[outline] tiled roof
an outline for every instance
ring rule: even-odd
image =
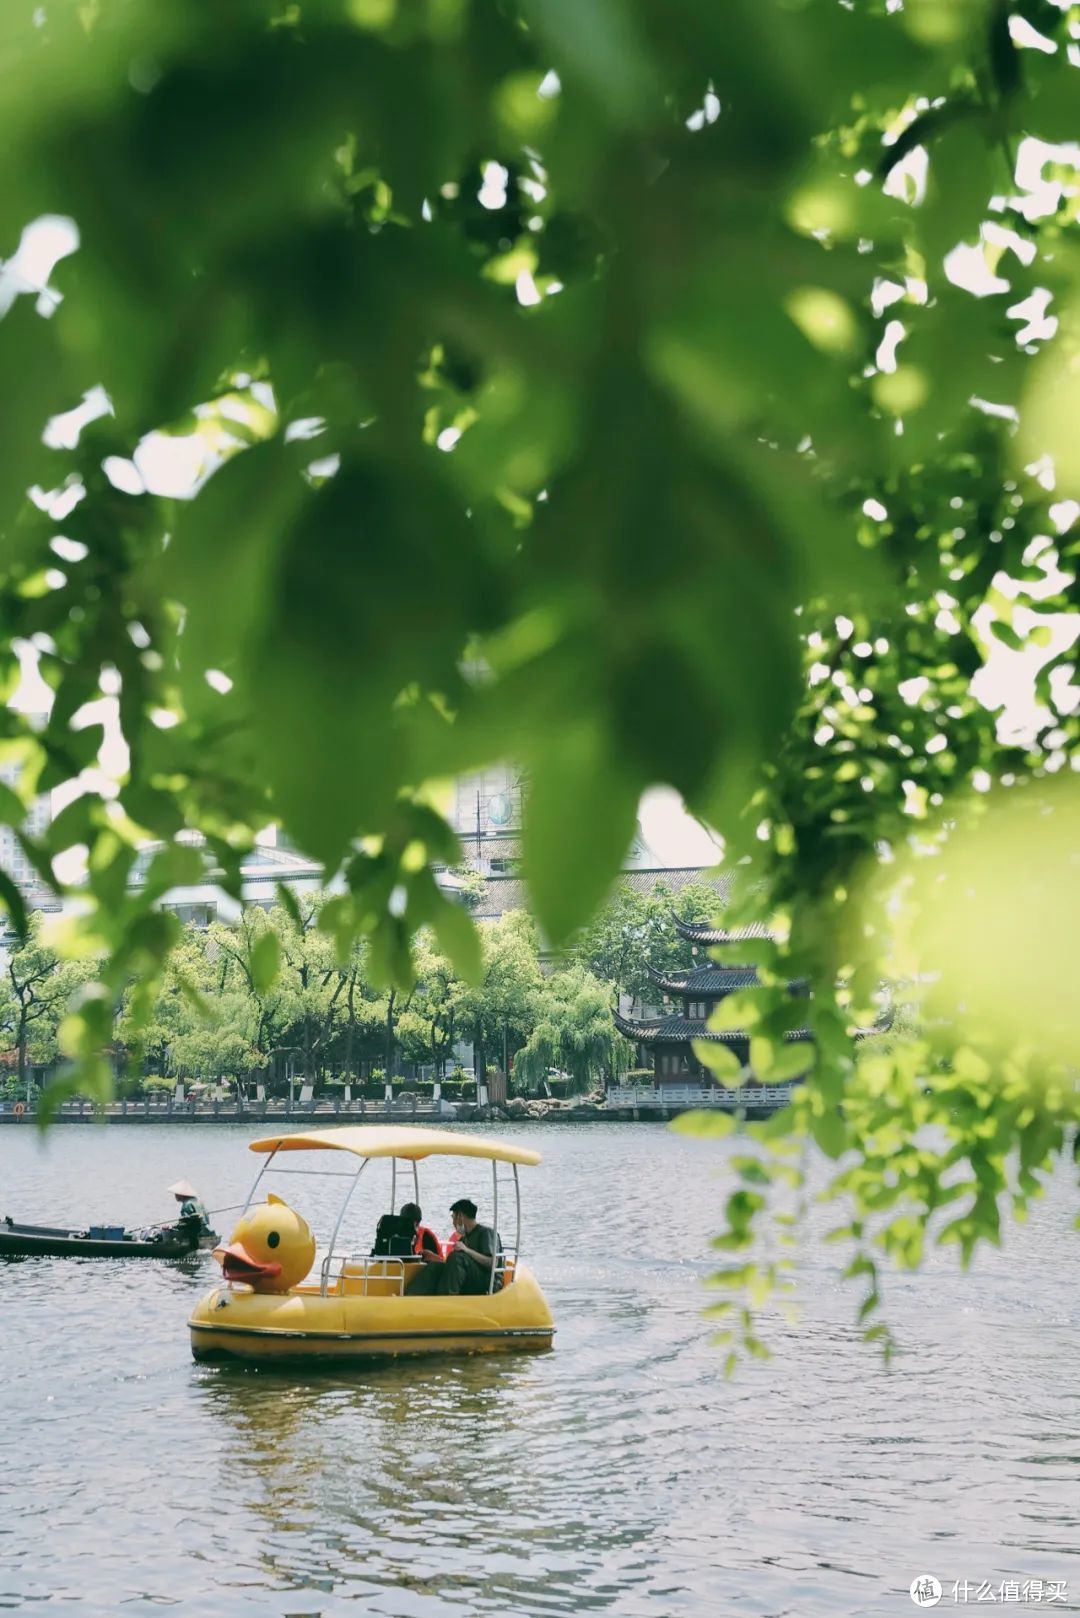
[[[483,890],[477,903],[472,909],[472,914],[478,919],[495,919],[510,912],[529,909],[528,893],[524,880],[515,876],[490,876],[485,879]]]
[[[520,859],[521,849],[520,835],[516,830],[484,834],[479,841],[479,857],[484,860],[494,857]],[[476,836],[467,832],[459,833],[459,838],[466,860],[471,861],[477,859],[478,843]]]
[[[661,885],[674,895],[691,885],[699,883],[715,888],[719,900],[725,898],[731,879],[729,875],[718,875],[714,868],[693,866],[689,867],[664,867],[646,868],[623,871],[619,884],[639,894],[650,895]]]
[[[678,1014],[646,1019],[628,1019],[614,1012],[615,1026],[628,1038],[647,1044],[659,1041],[687,1042],[693,1039],[729,1044],[747,1041],[750,1036],[746,1030],[709,1030],[705,1020],[686,1018]],[[786,1032],[783,1037],[786,1043],[809,1042],[813,1037],[807,1028]]]
[[[617,1013],[613,1013],[615,1025],[626,1037],[646,1045],[659,1041],[686,1042],[696,1039],[729,1044],[746,1041],[751,1037],[747,1029],[710,1031],[705,1020],[689,1018],[676,1014],[643,1019],[626,1018]],[[867,1028],[854,1030],[853,1038],[857,1041],[886,1032],[891,1025],[891,1015]],[[783,1039],[785,1043],[813,1042],[813,1034],[807,1027],[784,1032]]]
[[[709,964],[682,972],[662,974],[647,966],[646,971],[650,980],[666,992],[674,994],[696,994],[725,995],[741,989],[756,987],[759,982],[757,968],[750,966],[722,966]]]
[[[683,971],[666,974],[658,973],[646,964],[646,972],[651,981],[669,994],[691,994],[698,993],[725,995],[739,990],[757,987],[759,982],[757,967],[739,965],[725,966],[710,963]],[[809,994],[809,982],[805,979],[794,979],[787,982],[786,987],[790,995],[806,998]]]
[[[691,942],[705,946],[714,946],[739,942],[754,939],[773,940],[775,936],[764,923],[758,922],[732,929],[725,929],[698,922],[686,922],[675,916],[675,927],[682,937]]]

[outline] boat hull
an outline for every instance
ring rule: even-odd
[[[121,1238],[89,1238],[69,1229],[22,1225],[6,1220],[0,1223],[0,1259],[21,1259],[31,1257],[70,1257],[124,1259],[135,1258],[175,1259],[189,1257],[196,1250],[187,1239],[144,1242]]]
[[[554,1328],[546,1299],[530,1271],[520,1266],[513,1282],[496,1295],[440,1297],[320,1295],[319,1290],[299,1288],[283,1295],[261,1294],[220,1285],[199,1302],[189,1322],[193,1356],[199,1361],[343,1363],[408,1356],[542,1351],[551,1348]]]

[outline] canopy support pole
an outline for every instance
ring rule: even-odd
[[[492,1230],[493,1242],[491,1258],[491,1266],[489,1282],[489,1295],[493,1294],[498,1260],[498,1162],[493,1157],[492,1162],[493,1186],[493,1219]]]
[[[276,1145],[269,1155],[261,1165],[243,1206],[242,1217],[246,1214],[254,1199],[255,1193],[262,1178],[268,1170],[280,1148]]]
[[[364,1158],[360,1164],[345,1197],[332,1233],[326,1258],[322,1266],[320,1292],[323,1297],[327,1296],[330,1271],[336,1242],[344,1216],[355,1188],[370,1159]]]

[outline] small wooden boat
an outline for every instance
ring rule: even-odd
[[[16,1259],[37,1256],[103,1258],[144,1258],[175,1259],[185,1257],[197,1250],[201,1243],[193,1243],[189,1235],[177,1233],[173,1227],[163,1227],[158,1238],[147,1240],[120,1227],[94,1227],[75,1229],[44,1227],[18,1223],[8,1217],[0,1220],[0,1258]]]

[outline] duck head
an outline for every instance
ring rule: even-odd
[[[214,1256],[221,1265],[225,1281],[245,1282],[258,1292],[283,1293],[304,1279],[313,1264],[316,1248],[314,1236],[306,1221],[281,1199],[270,1193],[266,1202],[251,1209],[235,1227],[228,1244],[214,1249]]]

